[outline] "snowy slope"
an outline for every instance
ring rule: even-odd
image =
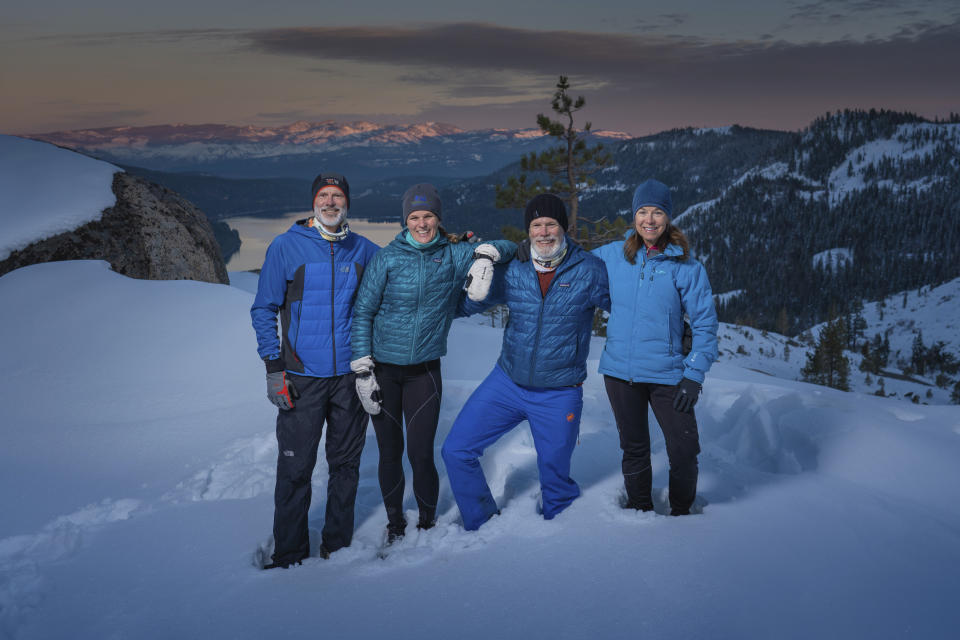
[[[662,439],[653,428],[655,515],[623,512],[616,431],[596,367],[603,341],[593,340],[581,436],[572,467],[584,495],[551,523],[537,517],[535,454],[527,428],[520,427],[492,448],[482,461],[503,513],[474,534],[463,532],[443,471],[438,526],[429,532],[413,532],[385,559],[376,558],[386,522],[376,483],[376,446],[371,429],[362,462],[354,546],[288,571],[259,572],[251,563],[254,552],[269,541],[275,447],[272,406],[267,402],[248,312],[252,294],[240,289],[204,283],[132,281],[110,272],[102,262],[37,264],[0,277],[0,346],[7,364],[0,374],[0,508],[0,636],[15,638],[338,638],[670,638],[953,637],[960,615],[954,604],[960,575],[960,407],[923,406],[785,381],[721,361],[709,374],[698,411],[702,447],[699,516],[665,517],[666,458]],[[444,368],[444,395],[437,449],[460,407],[499,355],[500,332],[472,320],[455,322]],[[320,531],[326,467],[319,464],[311,526]]]
[[[113,174],[121,170],[114,166],[50,144],[0,134],[0,229],[4,230],[0,238],[0,260],[6,259],[12,252],[44,238],[67,231],[100,218],[103,210],[114,205],[116,201],[112,188]]]
[[[883,159],[904,161],[930,155],[941,141],[937,136],[942,136],[942,141],[951,146],[960,154],[960,125],[923,123],[919,124],[900,124],[892,137],[872,140],[851,150],[843,161],[831,173],[828,179],[831,206],[839,203],[848,193],[865,189],[869,183],[863,178],[866,167],[878,165]],[[908,189],[929,189],[945,178],[937,176],[932,176],[925,179],[902,184],[895,184],[888,180],[877,181],[879,185],[901,190]],[[933,139],[922,139],[922,133],[934,134]]]
[[[960,278],[936,287],[897,293],[881,301],[864,304],[862,315],[867,325],[864,331],[865,338],[871,340],[877,334],[888,335],[891,351],[888,365],[884,370],[894,375],[868,375],[858,369],[863,357],[859,352],[847,351],[846,355],[850,361],[850,387],[852,391],[868,394],[875,393],[881,388],[886,395],[902,399],[917,396],[919,402],[930,404],[948,404],[955,375],[946,389],[935,386],[935,376],[902,376],[903,366],[910,361],[913,342],[918,331],[922,333],[923,342],[928,347],[937,342],[944,342],[946,351],[960,358]],[[809,342],[775,333],[739,325],[720,323],[719,336],[719,360],[785,380],[800,380],[808,356],[824,325],[819,323],[802,334],[809,334]]]

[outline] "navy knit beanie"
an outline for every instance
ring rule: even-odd
[[[442,206],[438,191],[434,185],[427,183],[420,183],[412,186],[404,193],[402,201],[402,213],[401,224],[405,229],[407,217],[413,212],[422,210],[431,212],[441,219]]]
[[[534,219],[542,217],[555,218],[566,233],[568,226],[567,214],[564,202],[558,196],[548,193],[544,193],[535,196],[530,200],[526,207],[524,217],[525,229],[529,232],[530,224]]]
[[[636,214],[637,210],[646,206],[653,206],[659,208],[672,218],[672,199],[670,190],[665,184],[653,179],[649,179],[637,187],[633,195],[633,213]]]
[[[327,186],[333,186],[339,188],[343,193],[345,197],[347,206],[349,209],[350,201],[350,196],[349,185],[346,179],[343,175],[332,173],[321,173],[314,180],[312,186],[311,208],[319,190]]]

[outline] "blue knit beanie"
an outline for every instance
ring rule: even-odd
[[[668,216],[672,217],[672,199],[669,187],[662,183],[653,179],[649,179],[637,187],[633,195],[633,213],[635,214],[638,209],[645,206],[653,206],[658,208],[665,212]]]

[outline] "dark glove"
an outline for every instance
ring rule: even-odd
[[[687,413],[691,412],[698,400],[701,389],[700,384],[687,378],[682,378],[680,382],[677,386],[678,390],[675,396],[673,405],[675,409],[681,412]]]
[[[531,258],[531,254],[530,243],[529,239],[525,239],[525,240],[518,244],[516,255],[516,259],[521,262],[528,262]]]
[[[286,375],[285,371],[266,373],[267,383],[267,394],[270,401],[281,410],[291,410],[294,406],[294,400],[299,398],[300,396],[292,381]]]

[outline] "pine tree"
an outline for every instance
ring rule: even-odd
[[[912,344],[911,357],[911,367],[918,375],[925,375],[926,359],[926,349],[923,342],[922,335],[922,331],[918,331]]]
[[[561,145],[538,154],[533,152],[521,159],[521,175],[508,177],[507,184],[496,186],[496,207],[523,209],[529,199],[538,194],[549,191],[566,200],[568,205],[568,232],[573,237],[577,237],[577,224],[579,197],[583,189],[595,183],[591,175],[611,163],[612,157],[601,144],[588,147],[584,139],[593,125],[587,121],[581,131],[574,126],[574,113],[585,107],[585,98],[579,95],[575,101],[568,93],[570,87],[567,77],[560,75],[550,107],[561,120],[553,120],[542,113],[537,115],[537,124],[544,133],[561,141]],[[545,186],[538,179],[528,185],[528,173],[546,173],[551,182]]]
[[[815,346],[814,351],[808,354],[807,362],[801,372],[803,380],[849,392],[849,360],[844,354],[844,347],[846,342],[844,317],[839,317],[824,327]]]

